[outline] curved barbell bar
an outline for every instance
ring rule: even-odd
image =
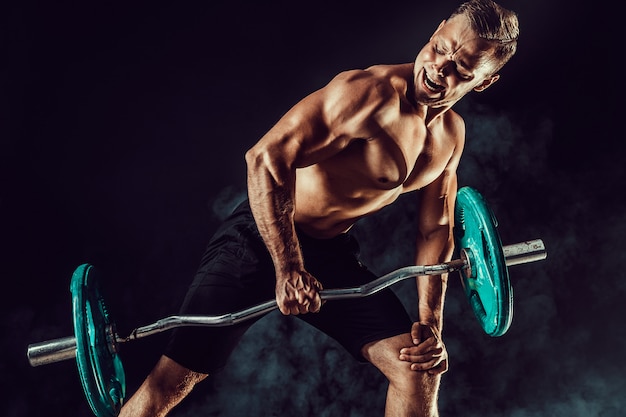
[[[114,333],[112,344],[122,343],[170,330],[177,327],[194,326],[216,327],[233,325],[265,314],[276,309],[277,305],[275,300],[271,300],[240,311],[214,316],[170,316],[148,325],[136,328],[128,337],[120,337]],[[404,267],[393,271],[359,287],[332,289],[319,291],[323,301],[367,297],[408,278],[419,276],[437,275],[456,271],[471,267],[467,258],[433,265]],[[74,336],[56,339],[32,344],[28,346],[27,355],[30,365],[34,367],[62,361],[76,357],[76,340]],[[507,267],[542,260],[548,256],[542,239],[536,239],[502,247]]]

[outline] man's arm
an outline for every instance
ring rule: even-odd
[[[447,138],[453,142],[455,147],[445,169],[438,178],[419,192],[420,204],[418,215],[418,234],[416,244],[416,265],[431,265],[450,261],[454,250],[453,230],[454,224],[454,212],[456,197],[458,189],[457,172],[464,146],[465,136],[465,127],[462,117],[451,111],[444,115],[448,119],[443,121]],[[422,276],[417,278],[418,296],[418,310],[420,323],[434,328],[440,336],[443,329],[443,310],[448,274],[443,274],[438,276]]]
[[[446,262],[451,259],[454,247],[452,232],[457,185],[456,173],[452,171],[447,171],[436,181],[421,192],[420,216],[416,246],[416,265],[430,265]],[[431,326],[441,335],[443,327],[443,310],[448,274],[431,276],[421,276],[417,278],[419,320],[421,324]]]
[[[272,257],[276,272],[276,297],[280,311],[284,314],[296,314],[319,311],[321,304],[318,292],[322,287],[315,278],[306,272],[294,226],[296,169],[317,163],[343,150],[353,140],[367,134],[367,128],[360,120],[368,120],[367,113],[376,107],[371,96],[371,76],[363,71],[354,71],[339,75],[326,86],[303,99],[287,112],[259,142],[246,153],[248,172],[248,194],[252,211],[262,237]]]
[[[319,109],[319,98],[309,97],[294,107],[253,147],[246,153],[248,192],[251,209],[261,235],[272,257],[276,272],[276,297],[280,311],[284,314],[296,314],[319,311],[322,303],[317,292],[322,287],[311,275],[306,272],[294,225],[295,204],[294,200],[296,168],[303,165],[303,156],[307,150],[302,148],[313,138],[327,137],[328,133]]]
[[[418,301],[418,309],[419,321],[413,324],[411,334],[414,346],[401,349],[399,359],[411,363],[411,369],[417,371],[428,371],[433,374],[445,373],[448,368],[448,361],[447,352],[442,338],[444,301],[447,287],[448,274],[417,277]],[[453,220],[453,214],[457,185],[455,172],[450,170],[446,172],[439,178],[421,192],[420,217],[418,231],[416,265],[430,265],[450,261],[454,247],[452,234]]]
[[[454,136],[457,145],[445,170],[435,181],[419,191],[420,204],[416,245],[416,265],[431,265],[446,262],[451,259],[454,248],[453,232],[454,220],[454,209],[458,185],[456,172],[463,149],[465,129],[462,119],[456,115],[454,126]],[[432,374],[446,372],[448,366],[447,353],[442,340],[444,300],[447,287],[448,274],[437,275],[421,276],[416,279],[418,292],[418,308],[419,322],[413,324],[411,334],[415,346],[401,350],[400,359],[412,363],[411,370],[430,370]]]

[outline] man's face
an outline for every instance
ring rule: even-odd
[[[470,91],[482,91],[497,80],[499,76],[493,74],[494,66],[490,59],[494,47],[488,42],[477,37],[464,16],[457,16],[441,24],[424,47],[416,57],[414,68],[414,74],[415,96],[417,103],[434,107],[439,107],[453,104]]]

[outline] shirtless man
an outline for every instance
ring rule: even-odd
[[[283,315],[296,315],[333,337],[359,360],[372,362],[389,380],[385,416],[436,416],[440,377],[448,368],[448,356],[442,340],[442,318],[447,276],[417,277],[419,322],[413,324],[390,289],[362,299],[321,303],[319,289],[360,285],[375,278],[357,259],[357,244],[348,232],[356,221],[394,202],[403,193],[418,191],[419,207],[416,265],[433,264],[450,260],[453,251],[452,224],[457,185],[456,172],[464,145],[464,120],[450,108],[469,91],[483,91],[499,79],[498,71],[515,52],[518,34],[517,15],[488,0],[470,0],[440,24],[412,64],[384,65],[340,73],[327,85],[298,102],[247,154],[249,200],[240,205],[213,237],[181,310],[181,314],[219,314],[240,310],[274,296]],[[170,345],[145,382],[123,408],[121,416],[163,416],[189,393],[195,384],[224,367],[226,360],[251,322],[222,328],[182,328],[174,330]]]

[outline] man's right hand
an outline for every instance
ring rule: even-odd
[[[446,348],[442,341],[440,332],[432,325],[417,322],[412,325],[411,334],[414,346],[408,347],[401,349],[399,359],[411,363],[410,369],[416,371],[426,371],[430,374],[436,375],[447,372],[448,368],[448,356]]]
[[[284,278],[277,277],[276,288],[276,298],[277,304],[282,314],[287,315],[293,315],[304,314],[310,312],[319,312],[322,303],[319,291],[323,289],[322,285],[310,274],[304,271],[294,272]]]

